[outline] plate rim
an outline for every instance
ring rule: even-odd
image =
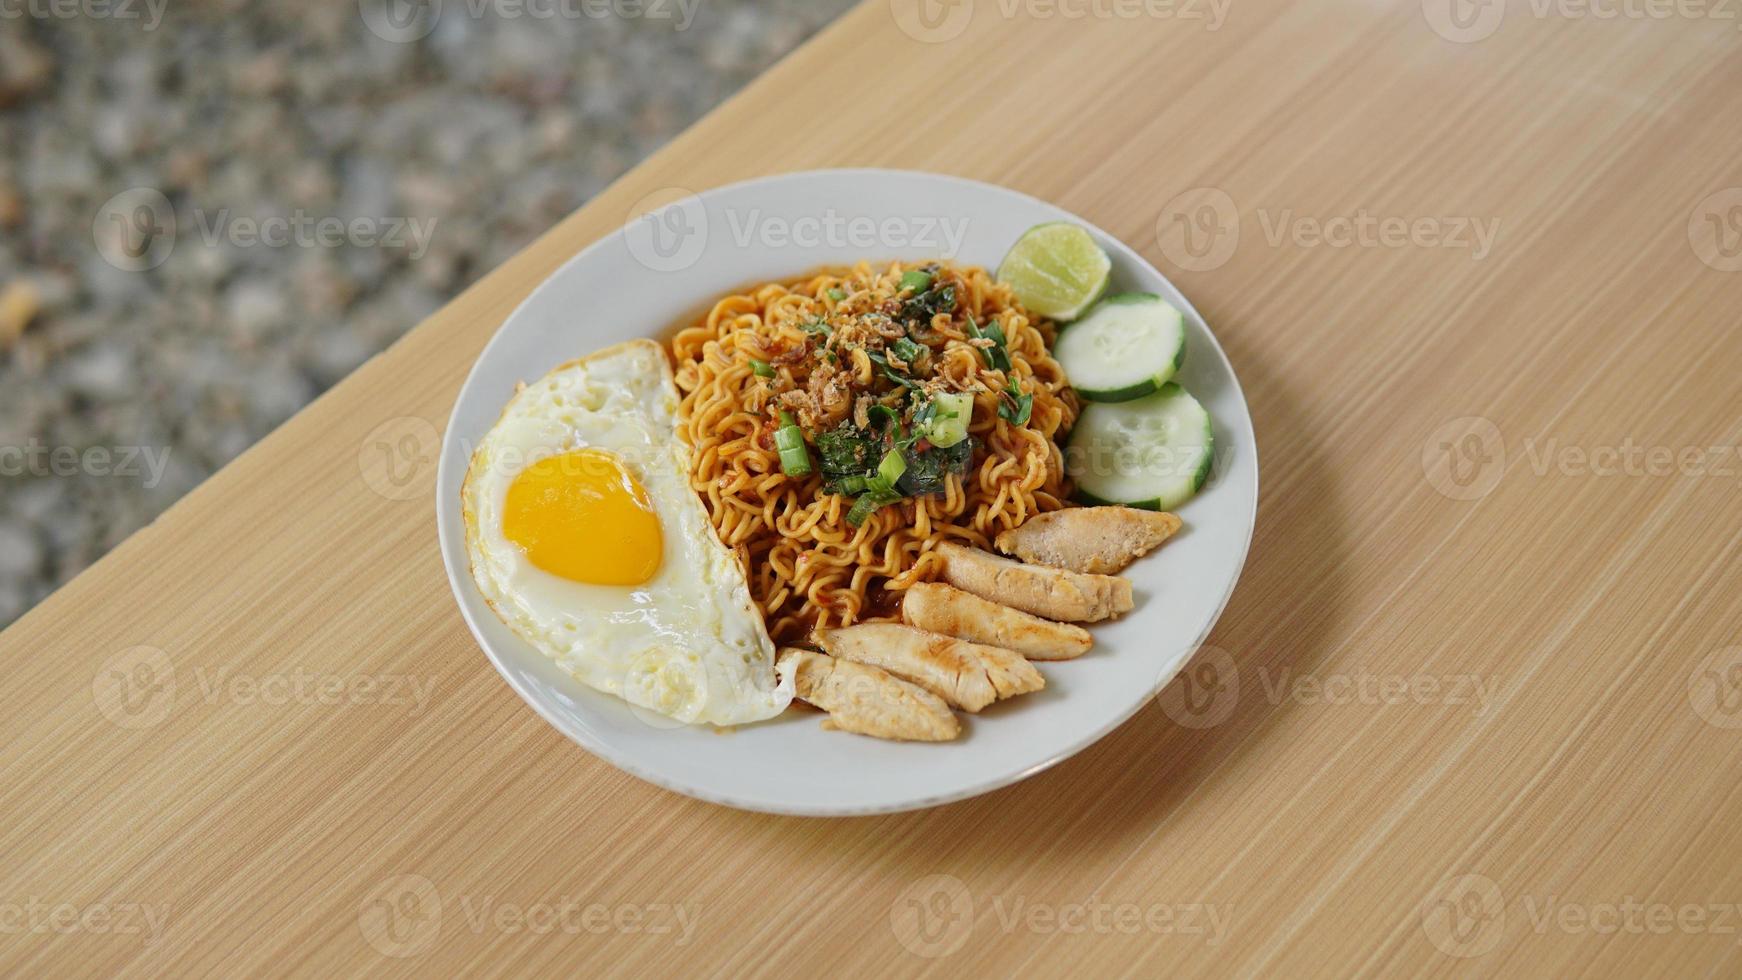
[[[1259,448],[1249,403],[1231,361],[1205,318],[1176,284],[1122,239],[1064,207],[1007,186],[951,174],[904,168],[848,167],[789,171],[721,184],[699,192],[677,185],[669,186],[697,199],[794,179],[825,177],[915,177],[995,191],[1064,213],[1171,286],[1188,308],[1184,311],[1204,324],[1244,412],[1251,438],[1253,494],[1244,537],[1234,571],[1214,610],[1173,671],[1161,676],[1145,695],[1110,715],[1102,725],[1027,768],[978,780],[947,792],[875,805],[775,805],[696,787],[645,768],[587,733],[572,731],[526,690],[504,664],[485,636],[464,599],[463,590],[472,586],[469,568],[459,569],[449,557],[449,541],[458,532],[444,504],[444,491],[453,465],[450,461],[462,404],[509,324],[570,269],[610,243],[611,239],[633,223],[633,218],[598,237],[557,266],[508,313],[479,352],[455,394],[441,438],[435,485],[437,542],[452,597],[474,641],[503,680],[520,699],[557,732],[612,767],[665,790],[697,800],[752,812],[801,817],[849,817],[904,812],[948,804],[988,793],[1028,779],[1084,751],[1120,727],[1157,696],[1197,654],[1221,618],[1243,576],[1256,526],[1261,471]]]

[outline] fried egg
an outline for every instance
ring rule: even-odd
[[[775,674],[775,649],[735,555],[721,542],[689,481],[691,450],[677,434],[678,395],[664,353],[654,341],[633,341],[565,365],[518,391],[474,453],[461,494],[472,576],[485,598],[510,629],[583,683],[677,722],[735,726],[780,714],[793,697],[793,679]]]

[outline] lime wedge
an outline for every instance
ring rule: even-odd
[[[1077,317],[1102,295],[1107,287],[1111,261],[1083,227],[1063,222],[1036,225],[1024,233],[1002,260],[996,276],[1011,285],[1019,301],[1031,311],[1054,320],[1067,321]]]

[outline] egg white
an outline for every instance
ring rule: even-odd
[[[519,390],[474,453],[462,492],[472,576],[489,604],[516,634],[589,686],[678,722],[735,725],[769,718],[783,711],[794,695],[791,677],[776,678],[774,646],[733,553],[722,544],[689,482],[691,451],[676,432],[679,399],[668,363],[657,343],[645,340],[618,345],[563,366]],[[652,580],[632,587],[581,584],[540,570],[502,532],[505,497],[517,474],[540,459],[589,446],[612,453],[644,487],[661,524],[664,554]]]

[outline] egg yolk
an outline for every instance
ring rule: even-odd
[[[517,475],[507,490],[502,528],[506,538],[523,549],[532,565],[551,574],[586,584],[626,586],[649,582],[661,564],[663,545],[660,523],[644,489],[616,456],[598,449],[583,449],[550,457],[533,464]]]

